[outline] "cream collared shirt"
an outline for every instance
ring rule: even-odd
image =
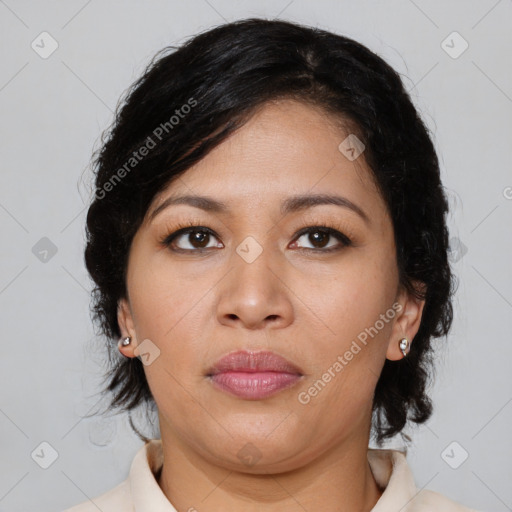
[[[133,459],[128,478],[109,491],[91,500],[65,510],[64,512],[131,512],[177,512],[162,491],[155,476],[163,465],[163,455],[161,439],[154,439],[142,446]],[[426,490],[418,490],[404,454],[396,450],[368,448],[368,460],[375,479],[380,488],[385,490],[371,512],[476,512],[475,510],[456,503],[437,493]]]

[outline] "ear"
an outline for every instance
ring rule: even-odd
[[[135,357],[134,351],[137,345],[136,341],[135,328],[133,316],[129,302],[126,298],[123,298],[118,301],[117,317],[122,339],[128,336],[132,338],[132,342],[127,346],[119,345],[119,349],[124,356],[128,357]]]
[[[409,345],[405,352],[408,353],[420,326],[425,300],[416,298],[413,294],[401,287],[396,299],[395,303],[400,305],[397,309],[398,313],[392,329],[386,354],[386,358],[390,360],[398,360],[403,358],[404,356],[399,347],[400,340],[405,337],[409,341]],[[425,287],[424,283],[416,281],[414,284],[417,289],[425,291]]]

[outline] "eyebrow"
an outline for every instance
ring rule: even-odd
[[[319,205],[334,205],[349,209],[356,213],[366,222],[370,222],[369,216],[365,213],[363,209],[345,197],[327,194],[314,194],[312,195],[298,195],[287,198],[281,205],[281,214],[284,215],[294,212],[301,211]],[[224,202],[205,196],[189,195],[169,197],[156,208],[152,212],[149,217],[151,221],[163,210],[173,205],[185,204],[210,212],[222,214],[229,213],[230,209]]]

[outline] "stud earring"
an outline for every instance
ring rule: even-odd
[[[120,344],[123,346],[128,346],[131,342],[131,337],[126,337],[120,341]]]
[[[122,356],[123,355],[125,357],[130,357],[122,353],[122,351],[121,348],[130,345],[131,341],[131,337],[127,337],[119,339],[118,345],[118,349]]]
[[[407,355],[406,350],[409,344],[409,340],[408,342],[407,338],[402,338],[399,343],[399,347],[404,357]]]

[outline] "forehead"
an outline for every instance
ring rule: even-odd
[[[170,195],[187,194],[202,194],[217,198],[235,209],[259,209],[280,205],[285,197],[302,194],[339,194],[360,205],[373,216],[379,215],[379,209],[385,209],[382,199],[373,182],[371,173],[364,160],[364,151],[358,158],[349,159],[345,150],[348,136],[354,137],[347,130],[343,130],[338,120],[318,107],[291,100],[280,100],[267,103],[257,110],[247,122],[201,160],[182,174],[156,197],[153,210]]]

